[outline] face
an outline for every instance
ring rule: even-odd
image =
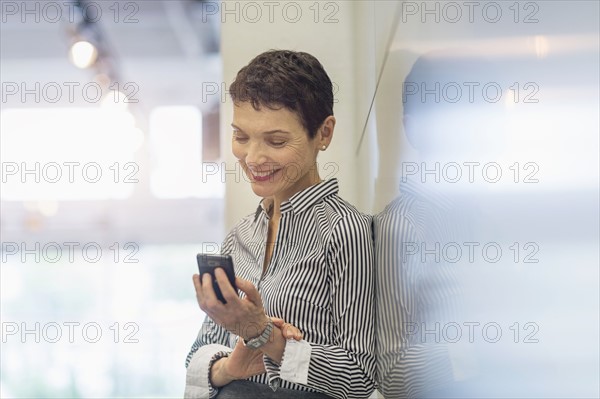
[[[321,145],[329,143],[323,141],[319,134],[313,139],[309,139],[308,134],[296,114],[284,108],[273,110],[263,106],[258,111],[253,108],[250,102],[243,102],[234,105],[233,118],[233,135],[232,150],[251,183],[254,193],[261,197],[266,198],[270,197],[280,203],[288,199],[296,193],[320,181],[316,165],[316,158]]]

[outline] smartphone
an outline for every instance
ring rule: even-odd
[[[199,253],[197,256],[197,260],[200,278],[206,273],[211,274],[213,286],[213,288],[218,299],[225,304],[227,303],[223,296],[215,277],[214,272],[216,268],[222,268],[225,272],[231,285],[237,293],[237,288],[235,282],[235,276],[232,258],[228,255],[203,254]]]

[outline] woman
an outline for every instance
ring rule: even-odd
[[[337,195],[337,179],[321,181],[316,165],[317,154],[327,149],[332,139],[335,125],[332,84],[319,61],[307,53],[288,51],[269,51],[258,56],[239,72],[229,91],[233,101],[233,152],[250,181],[255,194],[263,198],[256,212],[242,219],[227,236],[221,250],[233,257],[240,297],[229,283],[224,272],[218,268],[215,277],[227,303],[216,300],[210,275],[193,276],[198,302],[207,318],[187,358],[187,376],[186,397],[220,397],[240,389],[243,397],[265,396],[269,393],[282,397],[304,397],[365,398],[374,390],[375,372],[373,325],[373,254],[370,217],[363,215]],[[287,341],[282,332],[284,321],[298,328],[306,339]]]

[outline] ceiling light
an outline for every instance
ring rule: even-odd
[[[79,68],[84,69],[89,67],[94,64],[97,58],[98,54],[96,47],[88,41],[78,41],[72,45],[69,56],[74,65]]]

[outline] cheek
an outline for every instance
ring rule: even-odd
[[[287,153],[285,158],[285,162],[281,162],[285,165],[287,175],[292,181],[299,177],[309,169],[314,164],[315,160],[314,154],[313,154],[305,148],[291,148]]]
[[[292,160],[297,163],[299,162],[301,163],[308,162],[312,159],[314,155],[309,148],[308,144],[304,143],[299,143],[289,147],[289,150],[287,154],[288,159]]]
[[[234,156],[236,158],[241,161],[245,158],[245,154],[242,146],[234,141],[232,144],[232,153]]]
[[[233,143],[232,148],[232,152],[237,161],[241,168],[244,172],[247,172],[247,166],[245,160],[246,155],[244,149],[243,151],[243,147],[238,144]]]

